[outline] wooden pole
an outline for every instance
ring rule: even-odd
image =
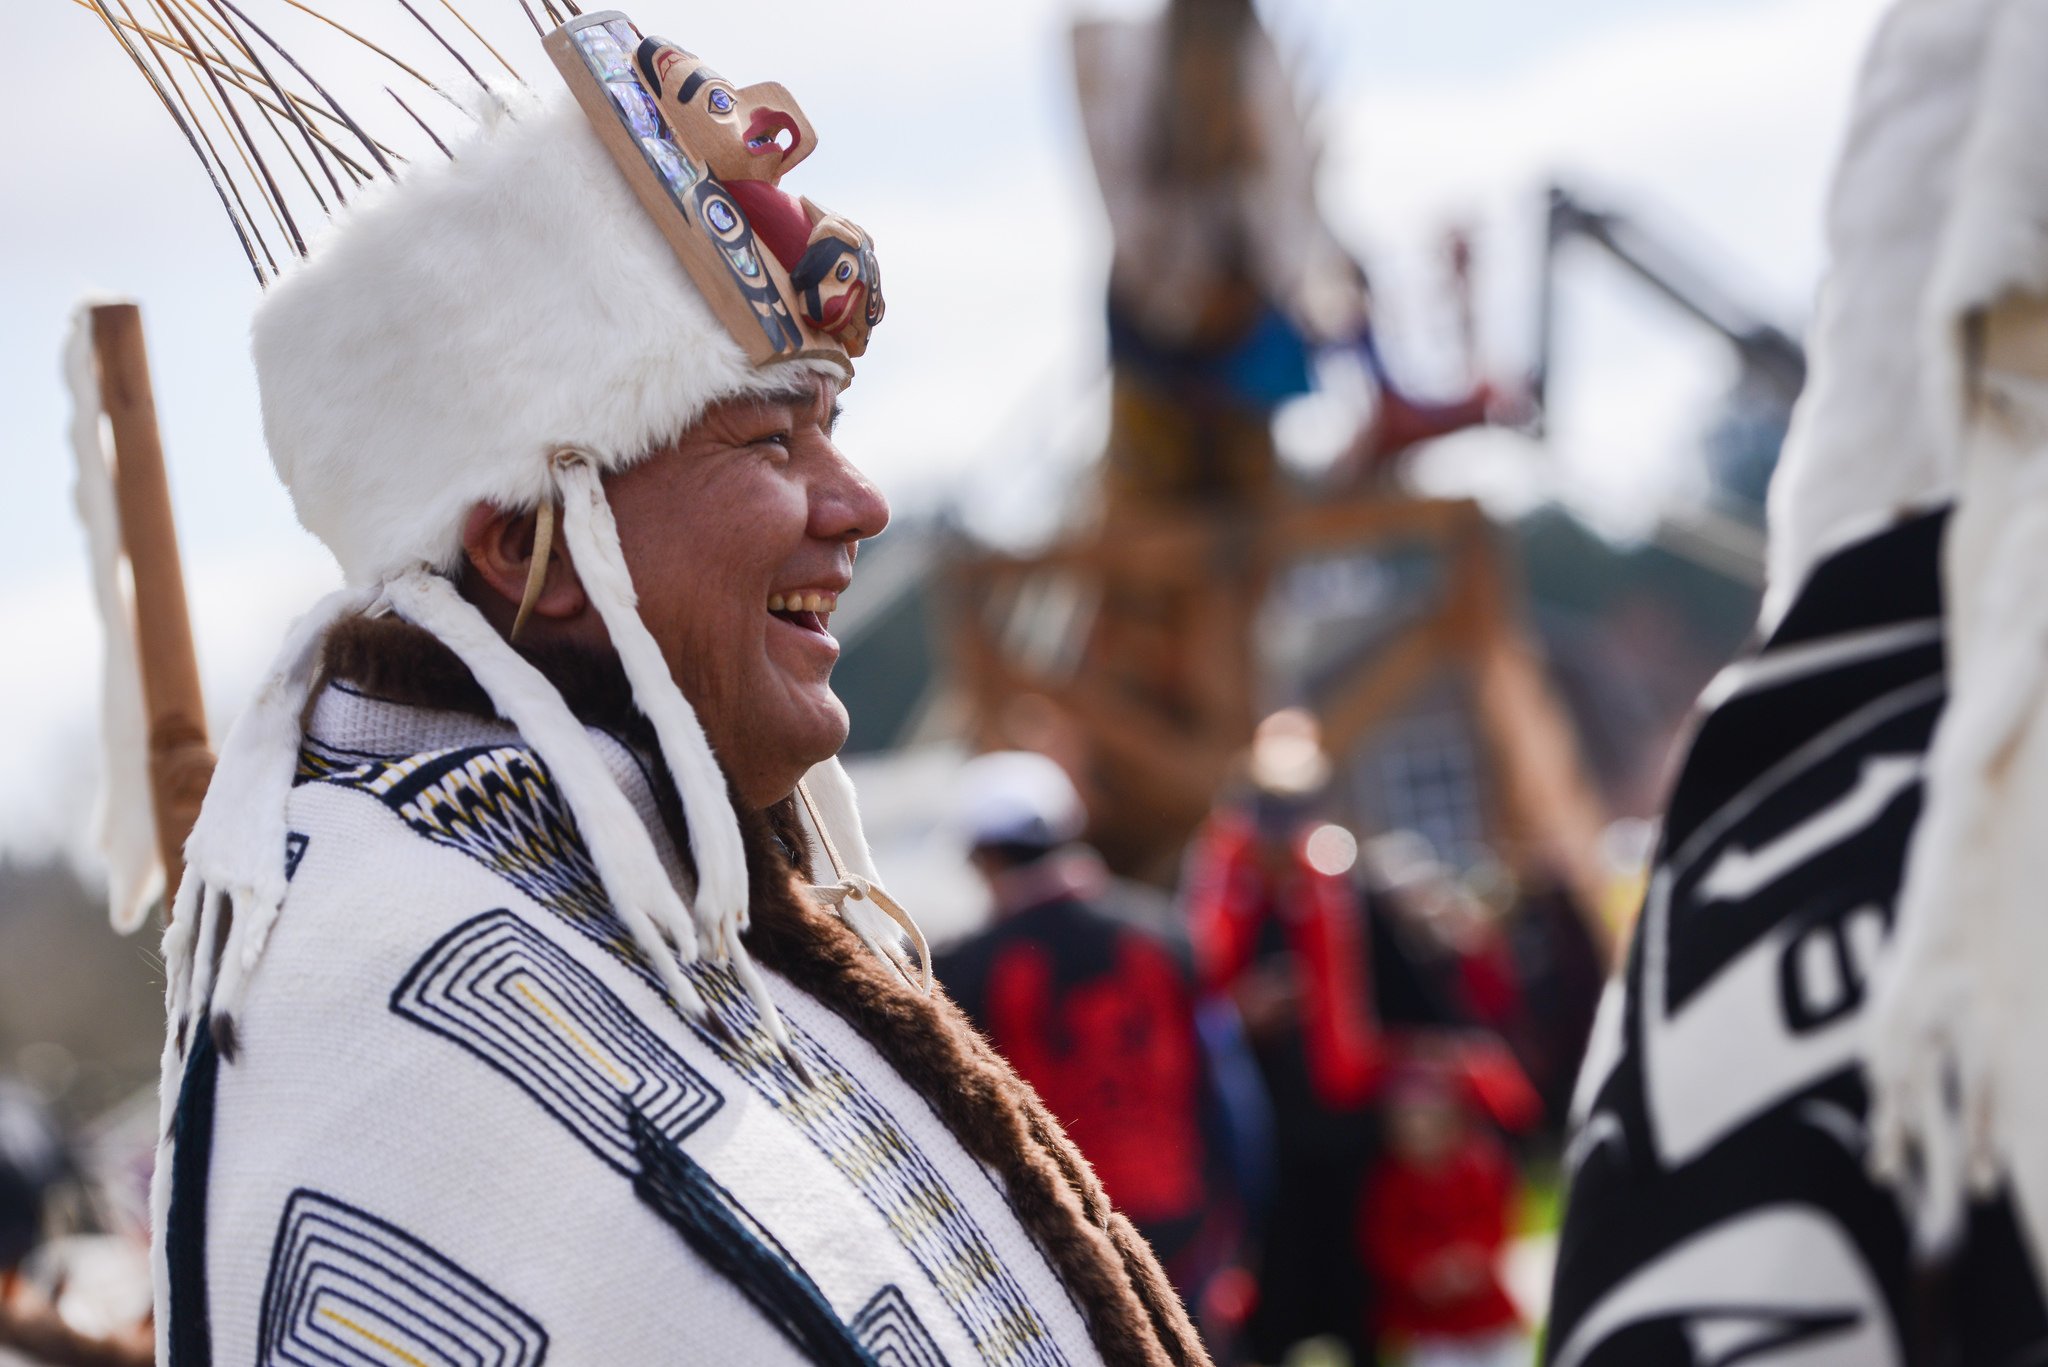
[[[1621,946],[1603,914],[1608,880],[1597,853],[1608,814],[1583,764],[1575,728],[1511,605],[1507,573],[1491,529],[1481,525],[1465,550],[1463,646],[1474,687],[1480,731],[1495,766],[1503,827],[1517,864],[1541,869],[1565,883],[1605,967],[1615,969]]]
[[[154,823],[166,880],[166,910],[183,870],[182,849],[210,780],[214,759],[208,744],[203,701],[139,310],[134,303],[117,303],[92,308],[92,329],[104,410],[111,425],[114,448],[114,481],[124,546],[132,574],[136,634],[145,714]]]

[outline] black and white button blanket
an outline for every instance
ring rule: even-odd
[[[1896,1194],[1867,1175],[1863,1054],[1871,967],[1887,949],[1909,839],[1921,810],[1924,757],[1945,700],[1940,555],[1946,511],[1905,520],[1822,561],[1760,651],[1726,669],[1709,689],[1668,813],[1626,970],[1605,1001],[1579,1084],[1567,1166],[1571,1183],[1547,1338],[1550,1367],[1875,1367],[2048,1362],[2048,1313],[2005,1200],[1977,1205],[1961,1250],[1940,1268],[1917,1264]]]

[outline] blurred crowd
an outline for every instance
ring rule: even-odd
[[[150,1313],[152,1288],[147,1263],[147,1205],[154,1107],[139,1125],[134,1107],[120,1107],[90,1124],[76,1123],[55,1105],[48,1086],[0,1078],[0,1367],[29,1367],[41,1363],[76,1364],[80,1367],[118,1367],[151,1361],[153,1353]]]
[[[1506,1252],[1522,1221],[1527,1172],[1548,1183],[1575,1070],[1604,978],[1603,957],[1584,911],[1558,882],[1513,881],[1495,863],[1455,870],[1410,831],[1361,838],[1329,816],[1331,767],[1310,716],[1290,710],[1262,723],[1236,784],[1193,838],[1172,897],[1116,881],[1081,838],[1086,814],[1067,773],[1043,755],[1005,751],[972,760],[962,775],[958,817],[995,907],[991,925],[937,957],[938,978],[1066,1124],[1115,1200],[1150,1238],[1222,1363],[1277,1363],[1314,1341],[1328,1360],[1436,1367],[1529,1362],[1531,1329],[1505,1281]]]

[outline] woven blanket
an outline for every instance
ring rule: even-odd
[[[290,893],[232,1041],[199,1026],[171,1044],[177,1093],[167,1149],[168,1216],[157,1231],[163,1362],[566,1364],[1091,1364],[1101,1361],[1072,1295],[1019,1221],[999,1176],[972,1157],[916,1091],[846,1022],[783,977],[768,975],[800,1068],[773,1047],[732,974],[710,963],[686,968],[714,1018],[696,1025],[674,1010],[616,920],[549,774],[508,728],[462,715],[383,703],[333,682],[315,706],[290,807]],[[609,764],[671,861],[644,761],[621,741],[597,732]]]

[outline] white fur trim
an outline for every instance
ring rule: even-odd
[[[103,429],[103,405],[92,338],[91,301],[75,309],[64,355],[64,370],[73,405],[70,433],[76,468],[74,503],[86,533],[94,596],[102,624],[103,656],[101,712],[102,769],[94,823],[97,842],[108,868],[108,906],[112,925],[122,935],[136,931],[161,887],[163,872],[157,849],[152,794],[148,770],[148,736],[131,606],[121,571],[124,555],[117,500]]]
[[[794,1047],[786,1026],[765,979],[742,943],[736,938],[732,941],[731,966],[743,989],[747,992],[759,1018],[788,1063],[802,1076],[808,1077],[808,1071]]]
[[[616,913],[679,1008],[699,1020],[708,1015],[702,999],[681,973],[677,956],[692,962],[699,956],[696,927],[661,862],[652,837],[606,769],[590,736],[546,678],[507,644],[497,632],[444,578],[421,569],[395,577],[385,588],[392,607],[400,616],[434,636],[461,660],[498,710],[536,750],[567,802]]]
[[[182,1080],[183,1054],[176,1031],[167,1029],[159,1061],[159,1125],[154,1138],[154,1158],[149,1187],[149,1228],[154,1232],[168,1229],[173,1165],[173,1126],[177,1096]],[[170,1362],[169,1329],[170,1284],[167,1258],[152,1256],[150,1262],[154,1305],[158,1311],[153,1315],[154,1363]]]
[[[637,596],[618,539],[616,525],[595,467],[578,452],[557,457],[556,478],[563,502],[563,531],[580,582],[602,620],[632,689],[635,703],[651,722],[681,802],[698,879],[694,908],[699,930],[717,954],[747,925],[749,895],[745,852],[727,781],[692,707],[675,682],[661,651],[637,612]]]
[[[1909,1193],[1922,1245],[1945,1248],[1962,1234],[1967,1192],[2009,1176],[2037,1273],[2048,1268],[2048,1155],[2039,1140],[2048,1119],[2048,1084],[2039,1067],[2039,1045],[2048,1038],[2048,1007],[2034,981],[2048,956],[2048,922],[2040,916],[2040,890],[2048,881],[2048,847],[2039,836],[2048,812],[2048,477],[2048,375],[1995,369],[1996,359],[1972,356],[1965,341],[1973,321],[2004,309],[2038,309],[2048,297],[2048,152],[2039,135],[2048,113],[2048,0],[2005,0],[1997,13],[1972,90],[1975,110],[1928,295],[1922,340],[1928,363],[1923,399],[1958,487],[1943,549],[1950,697],[1930,753],[1925,808],[1912,842],[1893,944],[1874,985],[1870,1061],[1873,1155],[1881,1171],[1902,1178],[1917,1154],[1919,1182]]]
[[[836,756],[813,767],[806,775],[805,784],[816,807],[822,831],[814,831],[814,835],[828,835],[846,867],[843,872],[857,874],[873,883],[880,881],[859,815],[857,792]],[[825,840],[819,839],[812,880],[824,884],[842,875],[826,861]]]
[[[1811,366],[1769,494],[1769,585],[1763,617],[1775,622],[1811,568],[1844,539],[1879,522],[1938,501],[1953,485],[1953,472],[1924,404],[1923,308],[1948,206],[1955,194],[1959,153],[1975,112],[1976,79],[1992,20],[2004,0],[1902,0],[1883,20],[1864,62],[1846,142],[1829,195],[1826,229],[1830,259],[1809,341]]]
[[[2038,0],[2002,0],[1974,83],[1975,111],[1957,169],[1953,206],[1942,226],[1939,258],[1928,285],[1922,321],[1932,365],[1923,391],[1945,437],[1953,441],[1966,426],[1963,321],[2013,294],[2039,295],[2048,284],[2048,142],[2041,135],[2048,122],[2048,12]]]
[[[928,993],[931,985],[931,956],[924,936],[912,917],[884,890],[860,819],[856,790],[836,756],[813,767],[803,780],[799,814],[813,844],[811,878],[813,895],[839,915],[870,949],[908,984]],[[917,947],[918,963],[910,965],[904,947],[906,939]]]
[[[193,897],[200,897],[200,931],[192,941],[167,937],[167,959],[174,983],[189,981],[188,996],[172,1003],[174,1019],[204,1011],[211,1003],[221,1015],[231,1015],[245,977],[259,956],[286,894],[287,805],[302,739],[299,718],[307,700],[327,629],[342,615],[365,608],[375,595],[363,590],[342,589],[326,596],[291,627],[273,670],[227,732],[207,794],[185,846],[186,881],[195,891],[179,890],[179,911],[188,916]],[[214,1002],[212,953],[205,930],[223,898],[233,911],[233,924],[221,972],[222,1001]],[[173,943],[193,967],[168,958]]]
[[[165,966],[166,980],[165,1002],[168,1036],[181,1041],[190,1010],[190,989],[202,881],[188,865],[175,894],[161,941],[160,954]]]
[[[445,159],[415,161],[392,183],[365,190],[267,293],[253,320],[253,349],[270,454],[304,525],[333,550],[350,584],[376,583],[423,561],[447,570],[457,560],[464,517],[479,502],[523,511],[549,490],[548,456],[566,446],[587,449],[605,472],[619,469],[678,436],[715,400],[789,384],[789,364],[844,376],[827,363],[789,363],[755,371],[715,318],[567,92],[543,102],[519,92],[483,112],[481,131]]]
[[[194,1020],[206,1017],[213,996],[215,977],[221,954],[221,932],[223,920],[231,910],[229,898],[219,887],[209,885],[201,888],[195,935],[193,941],[193,962],[190,980],[191,1001],[196,1004]]]

